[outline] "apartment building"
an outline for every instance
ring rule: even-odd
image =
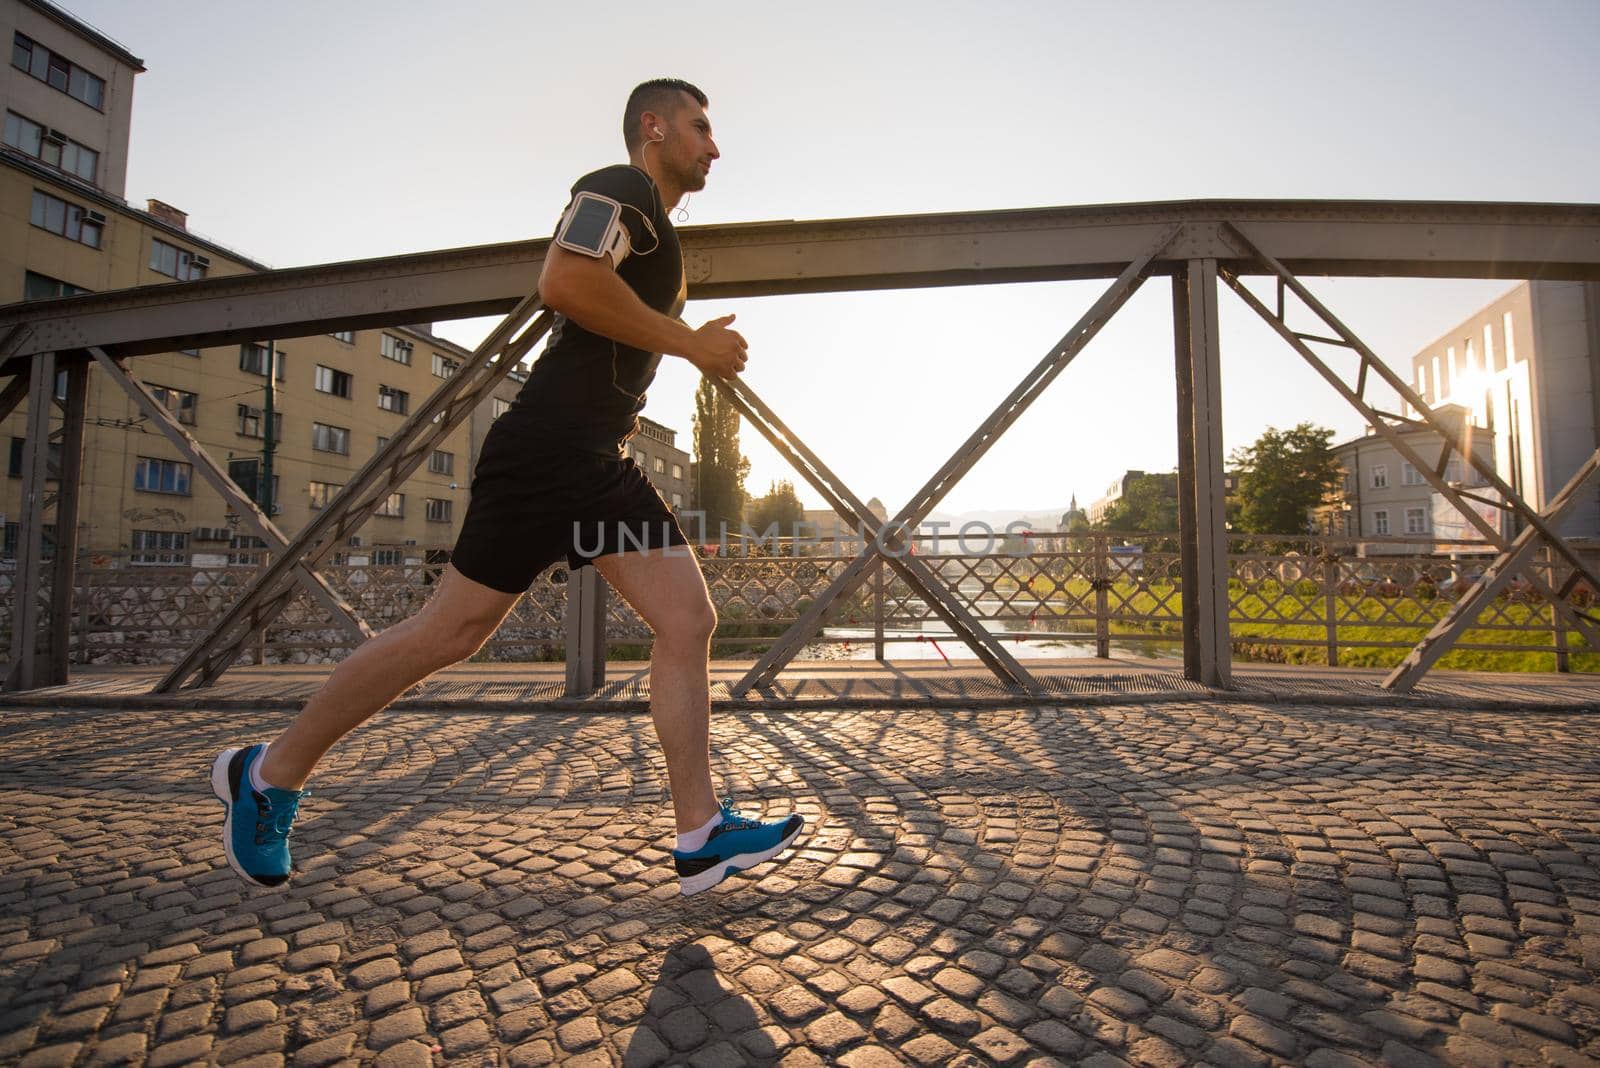
[[[663,498],[676,513],[692,509],[694,500],[690,454],[675,445],[676,431],[652,420],[639,417],[640,430],[628,443],[627,452],[639,464]]]
[[[0,77],[5,124],[0,153],[0,303],[68,297],[84,293],[258,271],[263,265],[190,231],[183,211],[152,199],[143,211],[123,200],[133,80],[145,66],[123,47],[44,0],[2,0],[0,22],[12,40],[11,62]],[[468,354],[423,326],[260,342],[136,357],[129,366],[246,491],[265,503],[262,475],[269,436],[273,446],[272,515],[286,533],[301,528]],[[91,367],[79,514],[79,545],[92,552],[134,564],[248,562],[259,543],[115,384]],[[347,548],[352,558],[386,562],[420,559],[423,547],[452,544],[464,511],[471,466],[488,419],[476,418],[453,433]],[[2,555],[14,554],[21,491],[20,468],[26,417],[21,409],[0,423],[0,437],[9,446],[9,478],[0,483],[0,514],[5,515]],[[265,414],[268,364],[275,366],[274,414],[269,427]],[[517,383],[506,383],[488,411],[508,402]]]
[[[124,195],[134,79],[146,69],[141,60],[94,28],[44,0],[6,0],[0,4],[0,32],[11,45],[11,61],[0,73],[0,101],[4,102],[4,144],[15,151],[118,199]]]
[[[1600,354],[1600,283],[1531,281],[1521,283],[1467,319],[1453,326],[1411,359],[1412,382],[1427,404],[1456,404],[1469,411],[1473,424],[1492,436],[1495,471],[1534,508],[1542,510],[1600,443],[1600,393],[1595,386]],[[1593,484],[1559,527],[1566,536],[1600,536],[1600,488]]]
[[[1481,534],[1446,498],[1435,492],[1419,470],[1408,461],[1385,438],[1369,431],[1366,435],[1336,445],[1333,452],[1342,470],[1341,485],[1314,514],[1314,525],[1318,533],[1362,539],[1403,538],[1424,539],[1459,539],[1461,543],[1482,542]],[[1482,496],[1487,483],[1470,464],[1453,454],[1446,462],[1443,479]],[[1425,461],[1436,466],[1444,448],[1432,430],[1402,430],[1403,440]],[[1370,541],[1362,545],[1362,555],[1415,554],[1428,548],[1399,541]],[[1481,462],[1492,463],[1496,443],[1490,432],[1474,429],[1472,437],[1472,452]],[[1475,503],[1474,509],[1504,535],[1504,517],[1497,508]],[[1470,419],[1470,413],[1457,406],[1444,406],[1440,413],[1451,420]]]

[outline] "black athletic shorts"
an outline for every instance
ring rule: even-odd
[[[473,477],[467,513],[450,561],[465,577],[505,593],[522,593],[539,573],[564,556],[573,569],[588,565],[595,557],[623,551],[686,545],[687,541],[673,513],[633,458],[596,454],[522,435],[502,419],[491,427]]]

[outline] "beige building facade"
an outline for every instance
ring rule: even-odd
[[[10,61],[0,73],[0,101],[4,101],[6,146],[119,198],[124,195],[135,76],[145,70],[142,61],[119,44],[45,0],[5,0],[0,3],[0,32],[11,49]]]

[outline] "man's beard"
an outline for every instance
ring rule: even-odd
[[[683,189],[688,192],[695,192],[703,190],[706,184],[707,176],[700,166],[698,162],[693,162],[683,169],[678,176]]]

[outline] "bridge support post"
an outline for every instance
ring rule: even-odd
[[[1217,262],[1213,259],[1188,260],[1174,280],[1174,313],[1179,442],[1179,514],[1185,677],[1212,687],[1228,688],[1231,684],[1227,543],[1220,375],[1220,348],[1217,324]]]

